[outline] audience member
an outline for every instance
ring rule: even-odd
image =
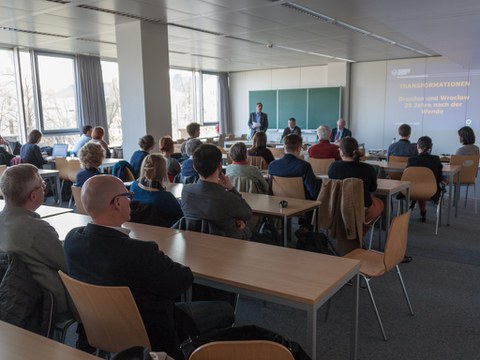
[[[308,149],[308,153],[309,157],[319,159],[325,159],[332,158],[336,160],[340,160],[341,159],[338,146],[330,143],[329,139],[331,134],[331,130],[327,125],[322,125],[318,127],[317,132],[319,142]]]
[[[42,133],[38,130],[34,129],[29,133],[28,138],[28,142],[21,147],[20,154],[22,161],[23,162],[31,164],[35,166],[39,169],[42,169],[44,164],[49,162],[43,158],[40,148],[37,144],[41,141]]]
[[[0,135],[0,165],[5,165],[10,166],[10,160],[16,156],[13,153],[9,142]]]
[[[110,175],[98,175],[87,180],[82,188],[82,203],[93,221],[86,226],[73,229],[67,235],[64,248],[67,265],[70,276],[81,281],[97,285],[110,286],[129,286],[146,328],[153,351],[164,351],[176,359],[183,359],[184,357],[179,347],[179,340],[176,330],[186,328],[193,321],[213,323],[213,327],[231,326],[232,316],[230,311],[226,317],[221,307],[224,303],[190,303],[175,305],[174,300],[187,291],[193,283],[193,274],[189,268],[174,262],[160,250],[155,242],[131,239],[122,224],[130,219],[130,194],[120,179]]]
[[[146,135],[139,139],[138,144],[141,150],[138,150],[133,153],[130,160],[130,164],[135,171],[134,176],[138,178],[143,160],[155,146],[155,141],[152,135]]]
[[[291,134],[295,134],[301,136],[301,131],[300,127],[296,126],[296,119],[292,117],[288,119],[288,126],[285,128],[281,137],[281,141],[283,141],[283,138],[288,135]]]
[[[165,136],[160,138],[159,145],[159,149],[162,154],[167,161],[167,168],[169,181],[172,182],[177,174],[181,172],[181,167],[177,160],[171,156],[174,152],[174,142],[170,136]]]
[[[331,133],[330,137],[330,141],[338,143],[340,140],[346,137],[351,137],[352,133],[349,129],[345,128],[345,123],[344,119],[340,118],[337,122],[337,128],[334,128]]]
[[[455,155],[479,155],[479,147],[474,144],[476,139],[474,132],[472,128],[468,126],[464,126],[458,130],[459,139],[462,146],[456,150]]]
[[[184,158],[189,156],[187,153],[186,148],[186,144],[189,140],[198,138],[200,134],[200,124],[191,122],[193,123],[188,124],[186,128],[189,137],[181,146],[181,154]]]
[[[398,133],[400,137],[400,140],[391,144],[388,149],[387,154],[387,160],[391,156],[400,156],[409,157],[414,156],[418,154],[416,145],[411,143],[409,139],[411,135],[411,127],[407,124],[401,124],[398,129]]]
[[[105,150],[98,144],[92,143],[94,142],[89,142],[83,146],[80,150],[78,155],[82,169],[76,174],[76,179],[75,186],[81,187],[87,179],[96,175],[100,174],[99,169],[102,163],[105,158]]]
[[[439,157],[435,155],[431,155],[433,144],[431,138],[427,136],[422,136],[417,141],[417,148],[419,155],[409,158],[407,163],[407,167],[426,167],[432,170],[437,182],[437,192],[432,198],[433,201],[438,201],[442,191],[441,186],[443,179],[442,164]],[[422,223],[426,221],[426,201],[418,201],[419,205]],[[412,201],[410,208],[413,210],[415,206],[415,201]]]
[[[253,137],[252,142],[253,140],[253,145],[247,152],[249,156],[259,156],[263,157],[265,161],[269,164],[275,159],[271,151],[267,147],[267,137],[266,133],[262,132],[257,132]]]
[[[259,169],[255,166],[249,165],[247,159],[247,150],[246,146],[242,141],[233,145],[230,149],[230,155],[233,161],[234,162],[226,167],[226,175],[231,179],[238,177],[243,177],[252,180],[254,185],[255,193],[259,193],[266,194],[268,191],[268,185]]]
[[[342,161],[333,162],[329,169],[328,177],[332,179],[338,179],[342,180],[350,177],[361,179],[363,182],[364,190],[365,218],[365,223],[368,223],[376,218],[382,213],[384,206],[383,202],[378,198],[370,194],[377,189],[377,175],[375,169],[370,165],[360,161],[360,153],[357,140],[351,137],[346,137],[340,141],[339,148]]]
[[[302,148],[302,138],[298,135],[292,134],[286,136],[284,139],[285,155],[280,159],[271,162],[268,168],[269,175],[283,177],[302,177],[305,190],[306,199],[316,200],[319,192],[321,183],[316,177],[309,162],[306,161],[299,158]]]
[[[30,164],[20,164],[7,168],[0,179],[0,187],[5,200],[5,207],[0,213],[0,226],[2,233],[0,237],[0,251],[15,253],[27,266],[35,280],[42,286],[52,292],[55,300],[56,321],[63,321],[71,317],[66,294],[57,270],[67,271],[62,244],[55,229],[38,215],[35,210],[44,203],[45,183],[40,176],[36,167]]]
[[[143,203],[149,204],[156,207],[162,218],[162,222],[166,227],[170,227],[180,219],[183,215],[180,205],[172,193],[165,190],[168,183],[167,171],[165,158],[160,154],[151,154],[146,156],[142,162],[139,179],[133,182],[130,189],[134,193],[133,200]]]
[[[97,126],[93,128],[92,133],[92,138],[91,142],[101,145],[105,152],[107,158],[111,158],[111,152],[109,148],[107,143],[104,140],[105,132],[104,128],[100,126]]]
[[[179,182],[185,183],[189,183],[194,182],[198,179],[198,175],[196,169],[194,168],[193,155],[194,151],[200,146],[203,145],[201,141],[197,139],[192,139],[187,142],[185,149],[188,159],[184,160],[181,167],[181,181]]]
[[[213,224],[216,228],[222,230],[229,237],[241,239],[250,239],[251,235],[251,230],[245,225],[252,215],[251,209],[232,184],[230,180],[222,171],[222,153],[216,146],[208,144],[203,144],[193,153],[193,160],[194,166],[201,179],[197,182],[183,187],[181,205],[185,217],[190,218],[206,220]]]
[[[92,139],[91,137],[93,128],[91,125],[84,125],[82,129],[82,134],[78,141],[75,144],[72,150],[73,155],[78,155],[79,152],[82,147]]]
[[[252,139],[255,134],[259,132],[266,132],[268,128],[268,117],[266,113],[262,112],[263,108],[263,104],[259,101],[256,105],[256,111],[249,114],[248,126],[251,130],[250,132],[249,139]]]

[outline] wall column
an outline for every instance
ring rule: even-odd
[[[168,36],[168,29],[166,25],[135,20],[116,25],[117,53],[117,58],[119,70],[119,77],[122,123],[124,159],[129,160],[133,152],[138,149],[138,139],[146,134],[151,134],[157,143],[159,138],[165,135],[171,135],[172,130],[171,123],[171,113],[169,67]]]

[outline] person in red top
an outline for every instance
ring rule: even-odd
[[[331,130],[327,125],[322,125],[317,128],[317,133],[319,140],[319,142],[308,149],[308,153],[309,157],[319,159],[333,158],[336,160],[341,160],[338,146],[330,143],[329,139],[331,134]]]

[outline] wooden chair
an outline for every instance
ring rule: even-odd
[[[201,346],[194,351],[189,358],[189,360],[256,360],[260,359],[265,360],[294,360],[294,358],[290,351],[284,346],[275,342],[263,340],[249,340],[245,341],[221,341],[208,343]]]
[[[68,162],[68,177],[70,182],[75,183],[76,181],[76,177],[77,173],[81,170],[81,165],[79,160],[77,159],[70,159]]]
[[[81,214],[88,215],[86,211],[83,206],[83,204],[81,200],[81,187],[78,187],[74,185],[71,186],[72,195],[75,205],[77,214]]]
[[[400,180],[411,182],[410,191],[410,199],[418,201],[422,200],[426,201],[430,200],[432,196],[436,194],[437,190],[437,181],[431,169],[424,167],[410,167],[405,169]],[[438,229],[441,216],[441,206],[443,199],[443,191],[437,205],[436,214],[437,217],[436,222],[435,234],[438,235]]]
[[[268,148],[271,152],[274,158],[277,159],[282,158],[284,155],[285,154],[284,149],[283,147],[279,148]]]
[[[55,169],[59,171],[59,175],[61,182],[61,189],[63,189],[64,182],[66,181],[70,181],[68,169],[68,161],[66,158],[62,158],[58,157],[59,158],[55,158]]]
[[[259,156],[247,156],[247,160],[249,165],[255,166],[259,168],[260,170],[264,170],[268,169],[268,165],[263,157]]]
[[[468,192],[469,185],[473,185],[474,191],[474,196],[475,214],[477,214],[477,206],[476,185],[476,181],[480,156],[478,155],[467,156],[459,155],[452,155],[450,161],[451,165],[461,165],[460,176],[460,185],[466,185],[465,204],[465,208],[467,204]],[[450,183],[449,186],[453,186]]]
[[[86,283],[72,278],[61,271],[58,272],[77,310],[86,332],[88,343],[93,347],[97,348],[97,356],[100,350],[110,353],[118,352],[133,346],[142,346],[151,350],[150,342],[141,317],[134,299],[128,287],[112,286],[99,286]]]
[[[270,184],[272,195],[277,196],[281,196],[300,199],[305,199],[305,192],[303,183],[303,179],[300,177],[288,177],[270,176]]]
[[[415,315],[413,311],[398,265],[403,261],[406,250],[408,234],[408,228],[411,210],[394,218],[390,230],[388,238],[386,242],[384,253],[370,250],[360,249],[353,250],[344,257],[359,260],[360,260],[360,274],[364,279],[367,287],[384,340],[387,340],[386,334],[376,305],[370,285],[371,279],[382,276],[394,268],[395,268],[400,281],[405,298],[411,315]]]
[[[397,156],[391,155],[390,157],[389,155],[388,163],[405,163],[408,161],[409,157],[407,156]],[[387,170],[386,172],[389,178],[393,180],[400,180],[402,176],[402,173],[397,171],[389,171]]]
[[[321,159],[311,158],[310,156],[309,161],[310,165],[311,164],[313,171],[316,175],[328,175],[328,170],[330,166],[335,160],[334,158]]]

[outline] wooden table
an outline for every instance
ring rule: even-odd
[[[307,341],[310,354],[316,360],[317,316],[318,309],[352,278],[352,318],[350,359],[356,359],[357,353],[358,307],[358,275],[360,263],[349,259],[235,239],[188,231],[183,231],[138,224],[126,223],[125,227],[132,229],[130,236],[138,239],[155,241],[166,254],[175,261],[190,267],[195,276],[196,283],[301,309],[307,311]]]
[[[39,214],[41,218],[47,218],[61,214],[67,213],[73,211],[73,209],[54,206],[41,205],[35,212]],[[0,200],[0,211],[4,209],[5,204],[5,200]]]
[[[70,230],[74,228],[82,226],[86,226],[91,221],[91,217],[87,215],[78,214],[74,213],[65,213],[58,215],[49,217],[45,219],[51,226],[55,228],[59,236],[59,239],[63,241]]]
[[[377,179],[377,189],[373,194],[386,197],[385,216],[386,222],[385,226],[386,238],[388,238],[389,229],[391,220],[391,200],[395,195],[405,190],[406,196],[407,209],[410,199],[410,187],[411,183],[408,181],[395,180],[387,179]]]
[[[58,342],[9,324],[0,320],[0,359],[7,360],[21,359],[24,360],[37,360],[41,359],[56,360],[98,360],[99,358],[95,356],[68,346]]]
[[[287,224],[288,218],[300,215],[312,210],[316,209],[320,206],[320,202],[309,200],[290,198],[278,196],[274,196],[261,194],[245,193],[242,192],[241,195],[252,209],[253,214],[257,215],[277,217],[283,219],[283,225],[284,245],[286,248],[288,239],[287,228]],[[286,208],[282,208],[279,204],[283,200],[288,201],[288,206]],[[317,219],[318,217],[318,210],[317,212]]]
[[[40,176],[44,179],[47,178],[51,178],[55,181],[57,197],[55,199],[58,204],[61,204],[62,200],[61,187],[61,181],[59,176],[59,172],[58,170],[48,169],[39,169],[38,171]]]
[[[461,165],[456,165],[444,164],[442,169],[443,175],[448,177],[450,185],[456,183],[455,190],[454,198],[455,210],[455,217],[459,216],[458,215],[458,206],[457,204],[459,196],[460,182],[460,175]],[[407,163],[395,163],[383,161],[372,161],[370,160],[365,162],[374,165],[379,166],[390,171],[396,172],[403,172],[406,167]],[[449,186],[449,191],[447,211],[447,226],[451,225],[450,224],[450,214],[452,203],[452,188],[453,187]],[[440,221],[441,224],[441,218]]]

